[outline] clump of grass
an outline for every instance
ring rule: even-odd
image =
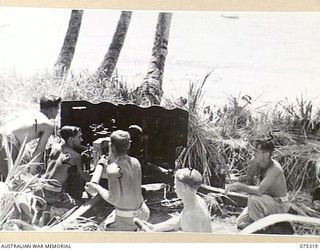
[[[210,193],[206,195],[199,193],[199,195],[203,197],[205,201],[207,206],[210,213],[210,214],[215,215],[217,214],[224,215],[224,211],[222,209],[222,205],[221,205],[223,202],[221,196],[221,194]]]
[[[206,81],[210,74],[207,74],[201,82],[190,83],[188,103],[189,119],[188,144],[187,148],[183,150],[178,159],[179,165],[183,167],[195,168],[203,174],[205,183],[213,186],[224,187],[224,179],[226,175],[231,179],[231,174],[242,175],[252,154],[249,143],[243,139],[249,137],[250,132],[247,131],[253,122],[251,115],[251,98],[248,96],[244,96],[245,105],[241,106],[236,98],[230,98],[230,105],[225,106],[222,113],[219,109],[213,122],[209,120],[203,115],[204,106],[203,97],[203,88]]]
[[[45,205],[45,201],[39,197],[32,195],[34,191],[41,189],[43,183],[41,179],[28,173],[29,168],[34,164],[35,164],[33,160],[25,164],[21,164],[22,159],[25,151],[25,142],[23,143],[16,160],[13,162],[10,152],[7,139],[4,136],[3,140],[3,144],[7,154],[9,169],[8,175],[5,182],[1,182],[0,205],[0,229],[13,227],[9,225],[15,225],[19,228],[18,224],[24,228],[29,228],[24,224],[28,222],[31,223],[33,216],[35,202],[40,202]],[[20,220],[24,221],[24,223],[18,221]]]
[[[182,151],[179,157],[179,167],[187,167],[196,169],[202,173],[204,177],[204,182],[210,185],[210,179],[214,174],[219,178],[215,169],[218,166],[223,166],[223,158],[219,155],[214,142],[212,139],[214,132],[215,134],[214,128],[204,121],[204,117],[200,114],[203,109],[203,104],[202,100],[203,94],[203,87],[207,79],[210,75],[210,73],[205,76],[205,77],[199,86],[197,83],[190,83],[188,102],[189,119],[188,130],[188,145],[186,149]]]
[[[315,210],[311,208],[311,198],[309,194],[305,192],[299,191],[297,192],[289,192],[289,198],[292,210],[299,215],[316,218],[320,218],[320,212]],[[307,224],[295,223],[294,222],[293,227],[296,235],[320,235],[320,231],[319,226]]]
[[[308,142],[308,140],[319,140],[318,135],[320,125],[318,121],[319,119],[319,110],[315,112],[314,106],[311,100],[305,99],[302,94],[301,96],[296,98],[295,102],[291,102],[286,98],[278,103],[272,108],[270,108],[261,113],[267,120],[263,123],[267,123],[273,128],[285,132],[291,135],[295,142],[299,144]]]
[[[69,217],[77,208],[78,207],[74,207],[59,217],[55,217],[53,222],[49,222],[50,225],[43,227],[38,230],[45,231],[66,231],[64,230],[71,231],[69,230],[78,231],[103,231],[102,229],[96,221],[91,218],[79,217],[77,217],[71,220]]]
[[[313,105],[311,100],[305,100],[302,94],[300,98],[296,98],[296,102],[295,104],[289,103],[283,106],[287,119],[291,119],[291,129],[298,129],[303,132],[305,133],[313,131],[315,128],[316,122],[313,118]]]
[[[74,220],[66,222],[62,221],[58,224],[54,226],[50,226],[48,227],[42,228],[42,230],[47,231],[104,231],[97,223],[97,222],[89,218],[81,217],[79,217]]]
[[[282,146],[277,149],[275,153],[275,157],[281,164],[284,170],[286,178],[288,189],[298,191],[305,188],[310,189],[314,187],[317,180],[316,173],[316,169],[315,165],[319,158],[320,144],[309,143],[305,145],[290,145]]]
[[[236,217],[234,216],[223,218],[216,216],[212,218],[212,231],[216,233],[222,233],[226,234],[235,233],[235,234],[239,232],[238,231],[235,225]]]
[[[313,209],[312,208],[312,203],[311,205],[312,200],[310,196],[307,192],[303,191],[291,191],[293,192],[289,192],[289,199],[291,206],[292,210],[299,215],[306,216],[314,217],[316,218],[320,218],[320,212]]]
[[[253,122],[252,109],[253,109],[252,104],[252,99],[249,95],[245,95],[237,98],[230,96],[228,97],[227,104],[224,105],[223,108],[218,109],[216,114],[217,118],[215,122],[215,125],[221,128],[221,133],[223,137],[232,138],[237,139],[246,137],[248,133],[250,133],[252,126]]]
[[[308,225],[296,223],[296,224],[293,225],[295,233],[295,234],[300,235],[320,235],[320,230],[318,225]]]

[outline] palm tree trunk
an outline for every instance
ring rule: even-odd
[[[152,51],[152,55],[150,63],[148,72],[144,80],[143,84],[139,87],[137,99],[138,104],[141,104],[141,101],[146,98],[150,100],[151,104],[155,104],[159,105],[163,94],[162,87],[162,83],[166,58],[168,50],[168,43],[170,27],[172,18],[172,13],[159,13],[157,24],[155,37]]]
[[[72,10],[71,15],[69,22],[68,30],[67,30],[63,45],[60,52],[59,56],[54,66],[54,75],[59,78],[61,78],[67,75],[70,68],[71,64],[74,54],[80,30],[82,19],[83,14],[83,10]]]
[[[115,33],[114,33],[112,41],[109,47],[108,51],[105,56],[96,73],[99,79],[108,80],[111,78],[117,63],[122,47],[123,47],[126,36],[129,26],[131,20],[132,12],[130,11],[122,11],[119,19]]]

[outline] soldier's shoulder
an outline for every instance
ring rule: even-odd
[[[135,165],[140,166],[140,163],[138,159],[134,157],[130,157],[131,161],[131,163]]]
[[[278,161],[273,159],[273,163],[274,167],[276,170],[276,171],[283,172],[283,169],[281,165]]]
[[[54,143],[56,144],[52,144],[51,151],[49,157],[51,159],[57,159],[61,152],[61,144],[59,143]]]
[[[279,167],[281,167],[281,165],[277,160],[273,159],[272,161],[273,161],[274,166]]]
[[[62,151],[64,154],[68,154],[70,157],[72,159],[76,161],[76,160],[80,160],[81,159],[81,155],[77,152],[74,150],[70,148],[64,147],[62,145]]]
[[[107,166],[106,171],[107,177],[110,178],[118,178],[120,175],[120,168],[118,164],[116,163],[111,163],[111,164]]]

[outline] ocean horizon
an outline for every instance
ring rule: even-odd
[[[163,83],[163,89],[166,96],[173,97],[186,96],[190,82],[201,81],[207,73],[213,71],[204,87],[206,103],[214,105],[224,103],[229,96],[248,95],[257,100],[258,104],[275,103],[287,98],[293,101],[301,95],[319,105],[320,55],[320,34],[319,30],[320,13],[302,12],[289,13],[283,12],[182,12],[174,11],[172,20]],[[60,51],[68,24],[71,10],[67,9],[25,8],[0,7],[0,70],[1,74],[16,73],[26,77],[52,68]],[[132,87],[138,86],[146,75],[151,54],[158,12],[154,11],[134,11],[125,42],[117,66],[118,75]],[[77,72],[85,70],[92,74],[99,65],[109,46],[121,11],[91,10],[84,11],[81,29],[73,61],[71,67],[71,71]]]

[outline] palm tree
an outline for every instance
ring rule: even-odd
[[[156,30],[152,52],[151,60],[149,66],[148,72],[141,86],[137,90],[137,103],[140,104],[146,99],[149,99],[150,103],[159,105],[163,94],[162,87],[162,83],[166,58],[168,50],[168,43],[170,27],[172,18],[172,13],[159,13],[157,23]]]
[[[70,19],[68,29],[65,36],[64,42],[62,47],[58,58],[54,66],[54,75],[59,78],[61,78],[67,75],[70,68],[71,64],[74,54],[80,30],[82,19],[83,14],[83,10],[72,10]]]
[[[106,54],[96,73],[96,74],[99,79],[110,80],[110,77],[111,78],[117,63],[122,48],[124,43],[129,26],[131,20],[132,12],[130,11],[122,11],[119,19],[115,33],[114,33],[112,41]]]

